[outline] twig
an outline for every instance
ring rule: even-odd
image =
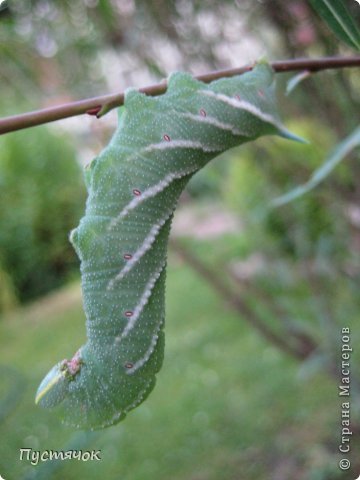
[[[267,309],[269,313],[281,323],[286,332],[286,337],[289,343],[297,344],[297,350],[302,353],[304,358],[309,356],[317,350],[318,346],[315,340],[304,330],[295,329],[290,323],[289,319],[289,315],[286,310],[273,300],[272,296],[265,290],[258,287],[255,282],[249,282],[243,279],[240,279],[231,268],[227,268],[226,270],[228,274],[241,289],[246,291],[247,293],[256,297],[258,303],[262,303]]]
[[[124,93],[117,93],[82,100],[48,108],[7,117],[0,119],[0,134],[2,134],[47,123],[58,120],[87,113],[99,117],[110,110],[123,104],[124,100]],[[281,73],[290,71],[307,70],[313,72],[327,69],[331,69],[360,66],[360,56],[354,56],[350,57],[328,57],[312,59],[308,58],[282,61],[276,61],[270,64],[275,72]],[[232,69],[215,71],[195,77],[206,83],[208,83],[216,79],[238,75],[253,69],[253,65],[249,65]],[[146,87],[140,88],[139,91],[151,96],[156,96],[165,92],[167,87],[166,80],[164,82]]]
[[[284,352],[299,360],[303,360],[309,357],[314,349],[306,350],[295,346],[288,343],[285,337],[279,335],[269,328],[244,301],[240,296],[234,294],[218,273],[212,270],[206,265],[196,256],[189,251],[183,244],[171,237],[169,244],[176,253],[186,261],[188,265],[192,268],[212,286],[216,292],[220,294],[222,298],[228,302],[234,309],[268,341]]]

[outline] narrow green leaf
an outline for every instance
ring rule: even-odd
[[[289,95],[300,83],[311,75],[311,71],[305,70],[292,77],[287,83],[286,90],[286,95]]]
[[[312,6],[328,25],[331,30],[335,33],[337,37],[352,47],[360,50],[360,31],[347,9],[343,1],[339,0],[309,0]]]
[[[314,171],[308,182],[295,188],[286,194],[276,198],[271,203],[271,207],[278,207],[290,202],[297,198],[298,198],[311,190],[327,177],[331,172],[352,150],[360,145],[360,125],[353,132],[335,147],[320,168]]]
[[[3,1],[0,0],[0,11],[4,10],[4,9],[8,8],[8,1],[6,0],[1,0]]]

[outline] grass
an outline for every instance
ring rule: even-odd
[[[285,478],[315,480],[340,478],[335,459],[323,445],[339,433],[337,387],[328,377],[319,375],[308,378],[299,376],[299,365],[269,345],[235,314],[185,265],[173,258],[168,269],[167,298],[166,350],[164,366],[158,376],[156,387],[145,403],[129,414],[125,421],[112,428],[91,434],[79,433],[62,426],[54,412],[34,406],[34,393],[45,372],[57,361],[72,354],[85,340],[84,317],[78,285],[73,285],[51,297],[3,320],[0,326],[1,349],[0,364],[8,366],[2,388],[2,399],[13,388],[12,406],[1,423],[0,474],[6,479],[79,479],[164,480],[281,479]],[[93,449],[101,451],[102,461],[83,462],[76,460],[43,463],[35,466],[19,459],[21,447],[43,450]],[[0,403],[0,415],[5,402]]]

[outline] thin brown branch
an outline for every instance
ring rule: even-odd
[[[201,261],[198,257],[193,254],[181,243],[173,238],[171,238],[169,244],[176,253],[187,262],[189,266],[195,270],[207,283],[213,287],[216,292],[220,294],[223,299],[253,327],[268,341],[284,352],[300,360],[306,359],[314,350],[303,350],[296,347],[287,342],[286,338],[279,335],[269,328],[245,302],[240,296],[234,294],[219,274],[211,269]]]
[[[7,117],[0,119],[0,134],[2,134],[47,123],[58,120],[87,113],[99,117],[114,108],[122,105],[124,101],[124,93],[117,93],[108,95],[100,96],[73,102],[57,106]],[[305,70],[316,72],[321,70],[360,66],[360,56],[353,56],[351,57],[328,57],[312,59],[307,58],[281,61],[276,61],[271,64],[275,72],[282,73],[292,71]],[[208,83],[216,79],[238,75],[251,70],[254,65],[249,65],[232,69],[214,71],[195,77],[203,82]],[[156,96],[165,92],[167,87],[166,80],[164,82],[146,87],[140,88],[139,91],[151,96]]]
[[[294,343],[298,351],[302,352],[304,359],[315,352],[318,347],[316,342],[308,333],[303,330],[295,329],[293,325],[291,325],[288,312],[284,308],[274,301],[267,291],[257,286],[255,282],[250,282],[244,279],[240,279],[231,268],[227,268],[226,270],[228,274],[239,287],[248,294],[256,297],[257,301],[265,306],[270,314],[281,323],[286,332],[286,336],[289,343]]]

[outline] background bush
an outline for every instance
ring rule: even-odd
[[[70,230],[76,226],[83,210],[85,194],[80,168],[76,160],[74,149],[66,136],[56,134],[45,128],[37,128],[24,132],[11,134],[3,137],[0,146],[0,246],[1,284],[12,297],[16,297],[21,301],[36,297],[60,285],[78,263],[75,253],[67,238]],[[4,300],[0,305],[3,309],[9,302]]]

